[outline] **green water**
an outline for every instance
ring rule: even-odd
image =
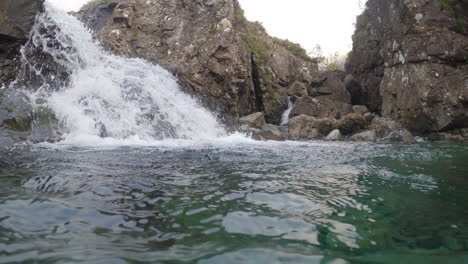
[[[244,143],[204,145],[99,148],[64,146],[24,146],[3,157],[0,174],[0,263],[244,263],[397,264],[468,263],[468,146],[460,144],[383,145],[346,143]]]

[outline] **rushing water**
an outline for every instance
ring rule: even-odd
[[[20,146],[8,157],[12,163],[0,169],[0,263],[282,263],[376,263],[395,264],[468,263],[468,146],[451,144],[385,145],[346,143],[258,143],[240,138],[195,144],[190,141],[173,141],[151,146],[92,147],[65,145]]]
[[[200,107],[195,100],[180,91],[175,79],[160,67],[138,59],[126,59],[106,54],[94,42],[89,32],[73,18],[48,6],[46,15],[39,17],[30,46],[24,49],[24,63],[37,71],[38,77],[44,77],[44,86],[30,93],[34,103],[50,108],[59,120],[65,140],[56,144],[20,145],[0,159],[0,263],[97,263],[101,264],[142,263],[236,263],[399,264],[468,263],[468,146],[451,144],[382,145],[357,143],[291,142],[255,142],[240,135],[227,136],[211,113]],[[42,66],[26,55],[29,48],[41,49],[70,72],[70,81],[58,88],[53,76],[43,76]],[[49,45],[53,35],[57,45]]]
[[[214,138],[225,134],[214,116],[202,107],[191,97],[180,90],[176,80],[170,73],[159,66],[140,59],[131,59],[107,54],[95,41],[91,33],[75,18],[46,4],[46,13],[38,16],[30,42],[23,50],[23,63],[34,69],[39,78],[43,78],[43,85],[39,90],[32,92],[33,102],[42,102],[37,107],[47,107],[53,111],[60,122],[61,132],[65,134],[67,139],[105,137],[120,139],[136,138],[144,140],[163,140],[167,138],[200,139]],[[57,89],[55,82],[59,76],[51,76],[43,71],[43,61],[37,61],[33,55],[41,51],[49,56],[70,74],[69,83]]]

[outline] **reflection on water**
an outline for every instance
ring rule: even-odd
[[[310,143],[277,143],[239,144],[227,146],[141,147],[96,148],[86,147],[19,147],[3,162],[10,164],[0,168],[0,263],[321,263],[339,264],[352,263],[468,263],[468,146],[447,144],[383,145],[314,142]]]

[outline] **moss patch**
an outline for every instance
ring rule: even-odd
[[[90,7],[94,6],[101,3],[111,2],[114,0],[93,0],[83,5],[80,9],[81,10],[86,9]]]

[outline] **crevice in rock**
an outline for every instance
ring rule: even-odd
[[[254,86],[255,104],[255,108],[257,112],[264,112],[265,109],[263,99],[263,92],[261,88],[260,80],[259,76],[258,67],[256,62],[254,53],[251,53],[251,57],[252,77],[252,81]]]

